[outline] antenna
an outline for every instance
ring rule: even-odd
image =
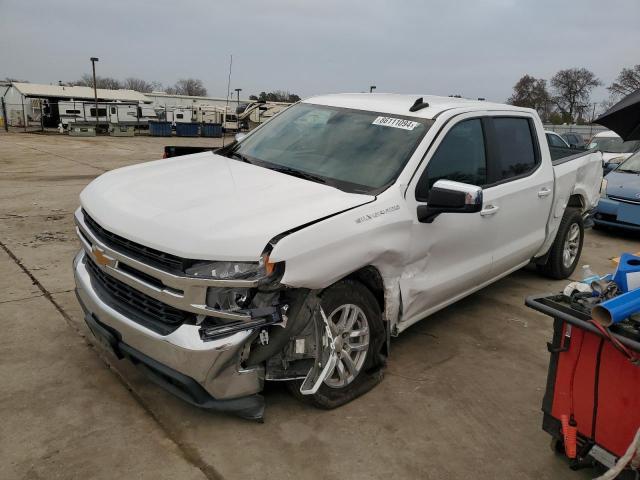
[[[424,102],[423,97],[419,97],[410,108],[409,111],[411,112],[415,112],[424,108],[430,107],[429,106],[428,102]]]
[[[224,115],[223,117],[226,121],[226,114],[228,110],[230,91],[230,83],[232,68],[232,63],[233,57],[231,53],[230,58],[229,70],[228,79],[227,94],[226,101],[226,105]],[[226,132],[224,132],[223,135],[222,147],[226,146],[225,145]],[[224,127],[224,120],[223,122],[223,129]]]

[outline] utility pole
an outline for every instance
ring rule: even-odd
[[[373,93],[373,90],[377,89],[376,88],[376,86],[374,85],[372,85],[369,87],[370,89],[369,93]]]
[[[96,77],[95,66],[95,62],[96,62],[100,61],[98,57],[91,57],[90,60],[92,64],[93,78],[94,95],[95,103],[96,125],[96,132],[97,134],[98,126],[98,105],[97,88]]]

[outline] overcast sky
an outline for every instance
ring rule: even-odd
[[[0,0],[0,77],[17,77],[41,84],[73,80],[90,71],[89,56],[99,56],[98,75],[122,78],[133,76],[169,84],[188,76],[202,79],[211,96],[226,96],[229,55],[233,54],[232,88],[243,88],[242,96],[277,89],[288,90],[305,97],[320,93],[365,91],[373,83],[379,92],[454,94],[503,101],[510,95],[513,84],[525,73],[548,79],[561,68],[587,67],[608,86],[623,67],[640,63],[640,0],[463,0],[365,0],[323,0],[314,2],[298,0],[181,0],[107,0]],[[593,100],[603,100],[607,95],[605,88],[596,90]]]

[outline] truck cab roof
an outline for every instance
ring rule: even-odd
[[[387,113],[397,115],[409,116],[430,119],[434,119],[445,111],[455,109],[463,109],[469,111],[497,110],[527,113],[532,113],[533,110],[516,106],[462,98],[415,94],[367,93],[346,93],[342,94],[332,94],[313,97],[303,100],[304,103]],[[429,106],[413,112],[409,110],[419,98]]]

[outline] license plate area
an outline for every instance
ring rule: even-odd
[[[640,205],[634,205],[630,204],[620,203],[618,207],[617,218],[618,221],[621,222],[633,224],[640,225]]]
[[[112,332],[106,328],[91,314],[87,314],[85,317],[85,321],[97,341],[106,349],[112,352],[119,358],[124,358],[118,347],[119,341],[118,337]]]

